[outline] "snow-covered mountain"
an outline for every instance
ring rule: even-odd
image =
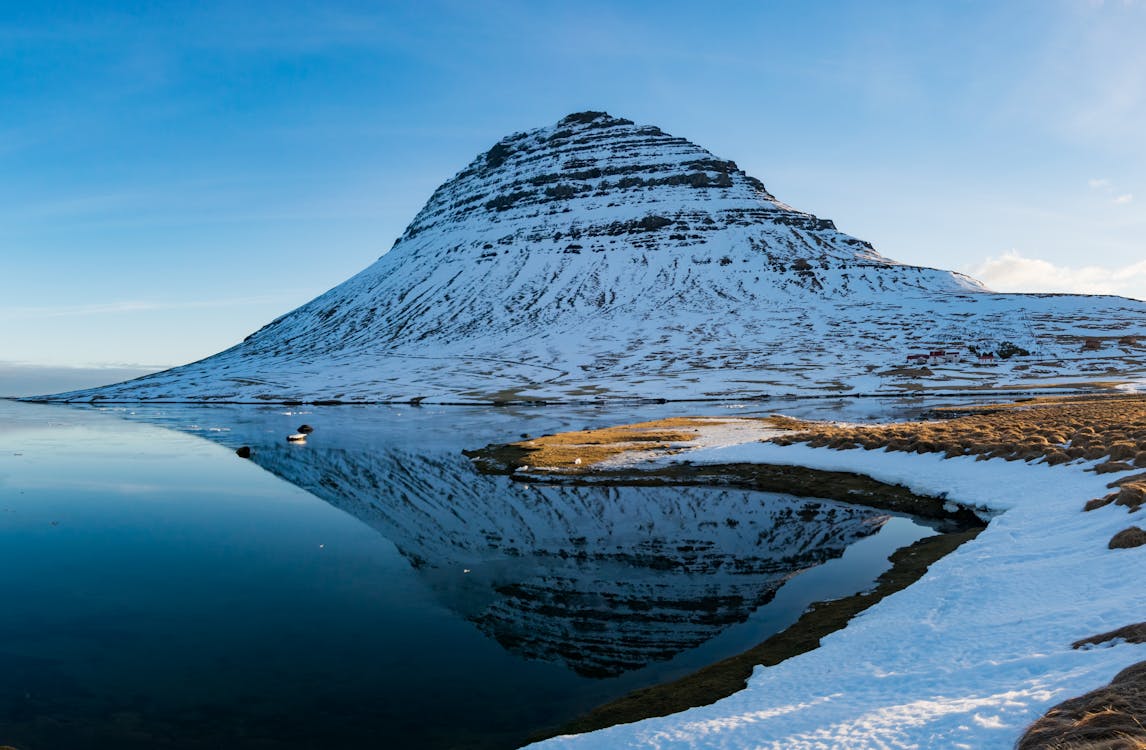
[[[994,294],[963,274],[896,263],[822,219],[786,206],[738,167],[683,139],[600,112],[582,112],[548,127],[506,137],[436,190],[389,252],[358,275],[259,330],[238,345],[205,360],[114,386],[62,394],[58,400],[322,401],[488,401],[614,397],[693,398],[829,391],[890,392],[928,387],[998,385],[1032,378],[1110,378],[1110,372],[1141,371],[1143,349],[1133,336],[1146,334],[1146,303],[1112,297]],[[958,348],[964,359],[937,370],[904,372],[906,354]],[[982,366],[972,353],[1031,353],[1004,366]]]

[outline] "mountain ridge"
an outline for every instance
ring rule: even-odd
[[[562,400],[603,397],[722,398],[824,390],[834,383],[850,393],[904,390],[894,376],[873,380],[870,374],[900,365],[907,348],[957,344],[995,352],[1003,344],[1062,360],[1063,352],[1049,345],[1059,321],[1084,316],[1095,303],[1104,317],[1128,318],[1142,331],[1146,305],[1127,300],[1049,305],[1044,297],[997,295],[963,274],[899,263],[881,256],[870,243],[840,232],[832,222],[782,204],[757,179],[685,139],[602,112],[582,112],[550,126],[504,137],[435,190],[388,253],[357,275],[254,332],[238,345],[198,362],[121,384],[48,397],[52,400],[322,401],[445,401]],[[937,323],[923,332],[916,329],[929,316]],[[796,357],[785,348],[795,341],[802,346]]]

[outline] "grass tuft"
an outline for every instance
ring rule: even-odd
[[[1109,685],[1076,698],[1070,699],[1054,707],[1028,728],[1016,745],[1016,750],[1146,750],[1146,660],[1127,668],[1114,677]]]

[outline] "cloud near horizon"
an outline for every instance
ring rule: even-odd
[[[0,320],[24,318],[44,318],[149,312],[164,310],[183,310],[217,308],[223,308],[270,303],[282,299],[282,295],[275,294],[229,299],[199,300],[179,302],[160,302],[140,300],[78,305],[69,305],[34,307],[0,307]]]
[[[1134,197],[1132,193],[1126,193],[1118,192],[1115,185],[1108,178],[1095,178],[1088,180],[1088,186],[1091,190],[1096,191],[1108,197],[1112,203],[1119,205],[1123,205],[1131,203]]]
[[[56,393],[105,385],[139,377],[165,368],[157,366],[118,364],[83,366],[50,366],[0,360],[0,397],[17,398]]]
[[[997,257],[992,257],[970,270],[970,274],[994,290],[1002,292],[1057,292],[1091,294],[1113,294],[1146,300],[1146,260],[1117,268],[1098,266],[1069,267],[1056,265],[1046,260],[1025,257],[1014,249]]]

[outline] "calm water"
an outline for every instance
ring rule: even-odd
[[[747,491],[691,488],[537,488],[476,474],[459,450],[559,430],[701,411],[694,404],[625,410],[577,409],[185,407],[85,409],[0,402],[0,742],[25,750],[68,748],[506,748],[632,689],[674,678],[749,647],[792,622],[810,602],[867,588],[895,548],[935,532],[924,524],[872,510]],[[317,429],[305,446],[288,445],[283,438],[304,421]],[[239,445],[253,446],[251,461],[234,455]],[[825,413],[831,403],[800,406]],[[728,413],[755,413],[742,404]]]

